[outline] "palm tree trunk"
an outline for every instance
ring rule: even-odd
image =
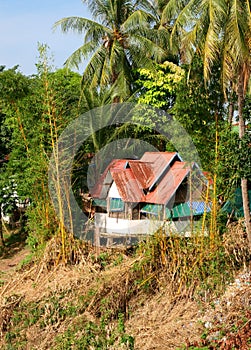
[[[233,92],[233,85],[231,81],[230,83],[230,89],[231,93],[230,91],[229,103],[228,118],[228,122],[231,128],[232,125],[234,112]]]
[[[251,253],[251,220],[249,203],[248,190],[248,182],[246,178],[242,178],[241,181],[241,186],[243,205],[244,214],[246,230],[249,246],[249,250]],[[244,135],[245,133],[245,124],[243,116],[244,94],[244,78],[242,72],[239,77],[238,88],[238,103],[239,125],[239,136],[240,140]]]
[[[234,111],[233,105],[233,101],[230,101],[229,105],[228,120],[229,125],[232,126],[233,117]]]

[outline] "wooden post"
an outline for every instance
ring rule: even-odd
[[[107,247],[111,247],[113,244],[113,237],[107,237]]]
[[[100,253],[100,228],[97,226],[95,226],[94,237],[94,244],[96,252],[97,257]]]

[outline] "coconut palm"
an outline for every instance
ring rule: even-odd
[[[152,2],[147,0],[136,1],[118,0],[83,0],[88,6],[92,15],[93,19],[89,19],[80,17],[72,17],[64,18],[55,23],[55,27],[60,26],[63,32],[67,32],[71,30],[84,34],[84,44],[78,49],[67,59],[66,64],[69,67],[78,67],[83,60],[90,59],[83,74],[83,83],[88,86],[108,86],[116,83],[120,89],[119,95],[126,95],[130,92],[132,79],[132,72],[134,68],[152,66],[152,60],[161,61],[165,55],[165,51],[160,48],[161,41],[167,37],[162,34],[166,30],[159,31],[153,28],[156,23],[159,19],[157,12]]]
[[[172,23],[173,25],[171,36],[171,41],[173,44],[173,48],[177,48],[177,41],[178,46],[181,50],[182,58],[191,61],[194,54],[199,52],[203,56],[205,81],[210,81],[211,69],[217,61],[221,61],[221,75],[223,87],[226,97],[228,89],[232,87],[237,94],[238,98],[239,132],[239,137],[242,138],[245,133],[245,122],[243,116],[243,109],[244,101],[250,76],[251,64],[251,23],[250,0],[169,0],[163,11],[162,18],[163,23]],[[248,188],[247,179],[241,179],[244,213],[250,248],[251,251],[251,224],[248,197]]]

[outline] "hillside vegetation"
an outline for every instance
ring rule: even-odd
[[[227,232],[210,248],[208,238],[197,237],[187,240],[176,237],[165,238],[160,232],[136,247],[126,250],[103,249],[99,251],[82,241],[72,240],[68,247],[68,264],[64,264],[58,259],[60,251],[60,240],[54,238],[49,242],[42,256],[35,258],[28,255],[16,269],[1,270],[0,311],[0,349],[166,349],[247,349],[250,341],[250,274],[246,271],[246,243],[241,222],[229,227]],[[14,249],[11,244],[4,249]],[[1,266],[5,260],[2,255]],[[238,239],[239,245],[233,244]]]

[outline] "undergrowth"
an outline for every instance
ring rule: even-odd
[[[57,330],[63,323],[65,329],[57,335],[48,348],[56,350],[67,349],[110,349],[114,345],[114,349],[124,348],[122,349],[134,349],[134,338],[125,332],[124,315],[118,312],[117,319],[111,322],[109,311],[104,307],[101,311],[99,319],[89,320],[85,313],[92,298],[91,289],[86,296],[75,298],[71,295],[72,301],[69,301],[68,295],[71,291],[59,294],[53,294],[49,297],[38,302],[28,302],[17,296],[13,296],[5,301],[5,305],[2,309],[2,314],[0,322],[1,329],[4,339],[4,344],[0,349],[26,349],[29,340],[26,335],[35,327],[40,332],[48,331],[53,335],[57,334]],[[37,340],[32,339],[34,346]]]
[[[171,235],[167,238],[164,232],[159,231],[157,234],[140,244],[135,254],[142,257],[134,264],[133,268],[136,273],[138,285],[146,290],[154,292],[162,286],[167,284],[174,297],[185,293],[187,297],[196,298],[201,298],[205,301],[208,296],[214,297],[223,292],[226,285],[233,277],[236,271],[243,265],[243,261],[237,260],[235,255],[224,246],[222,237],[218,236],[212,242],[208,236],[195,235],[189,238],[186,238],[175,235]],[[245,260],[245,255],[242,259]]]
[[[239,349],[244,350],[250,350],[251,346],[251,330],[250,326],[251,320],[251,310],[244,312],[239,312],[238,315],[239,319],[231,324],[215,324],[210,330],[206,329],[202,335],[201,340],[193,343],[189,342],[183,347],[176,350],[235,350]]]
[[[77,267],[83,269],[82,278],[74,287],[57,288],[44,297],[35,302],[27,301],[24,295],[15,295],[7,296],[1,306],[0,320],[1,348],[5,350],[10,349],[23,349],[36,344],[36,339],[29,339],[30,333],[40,337],[45,333],[51,333],[49,348],[54,350],[65,349],[134,349],[135,339],[133,335],[127,333],[126,328],[127,321],[131,318],[134,312],[152,296],[159,292],[166,293],[177,303],[180,298],[206,302],[210,302],[215,297],[222,294],[227,284],[233,277],[236,271],[248,263],[248,255],[244,241],[237,249],[234,243],[236,231],[243,235],[243,231],[240,226],[228,231],[228,236],[215,235],[213,241],[209,236],[195,235],[189,238],[172,235],[168,237],[161,230],[154,235],[141,242],[135,247],[127,251],[107,249],[97,250],[84,242],[71,238],[66,250],[67,254],[68,268]],[[45,275],[60,265],[60,239],[54,237],[47,246],[37,268],[40,276]],[[213,349],[211,343],[187,344],[186,349]],[[40,282],[35,275],[34,289]],[[240,329],[245,329],[244,322]]]

